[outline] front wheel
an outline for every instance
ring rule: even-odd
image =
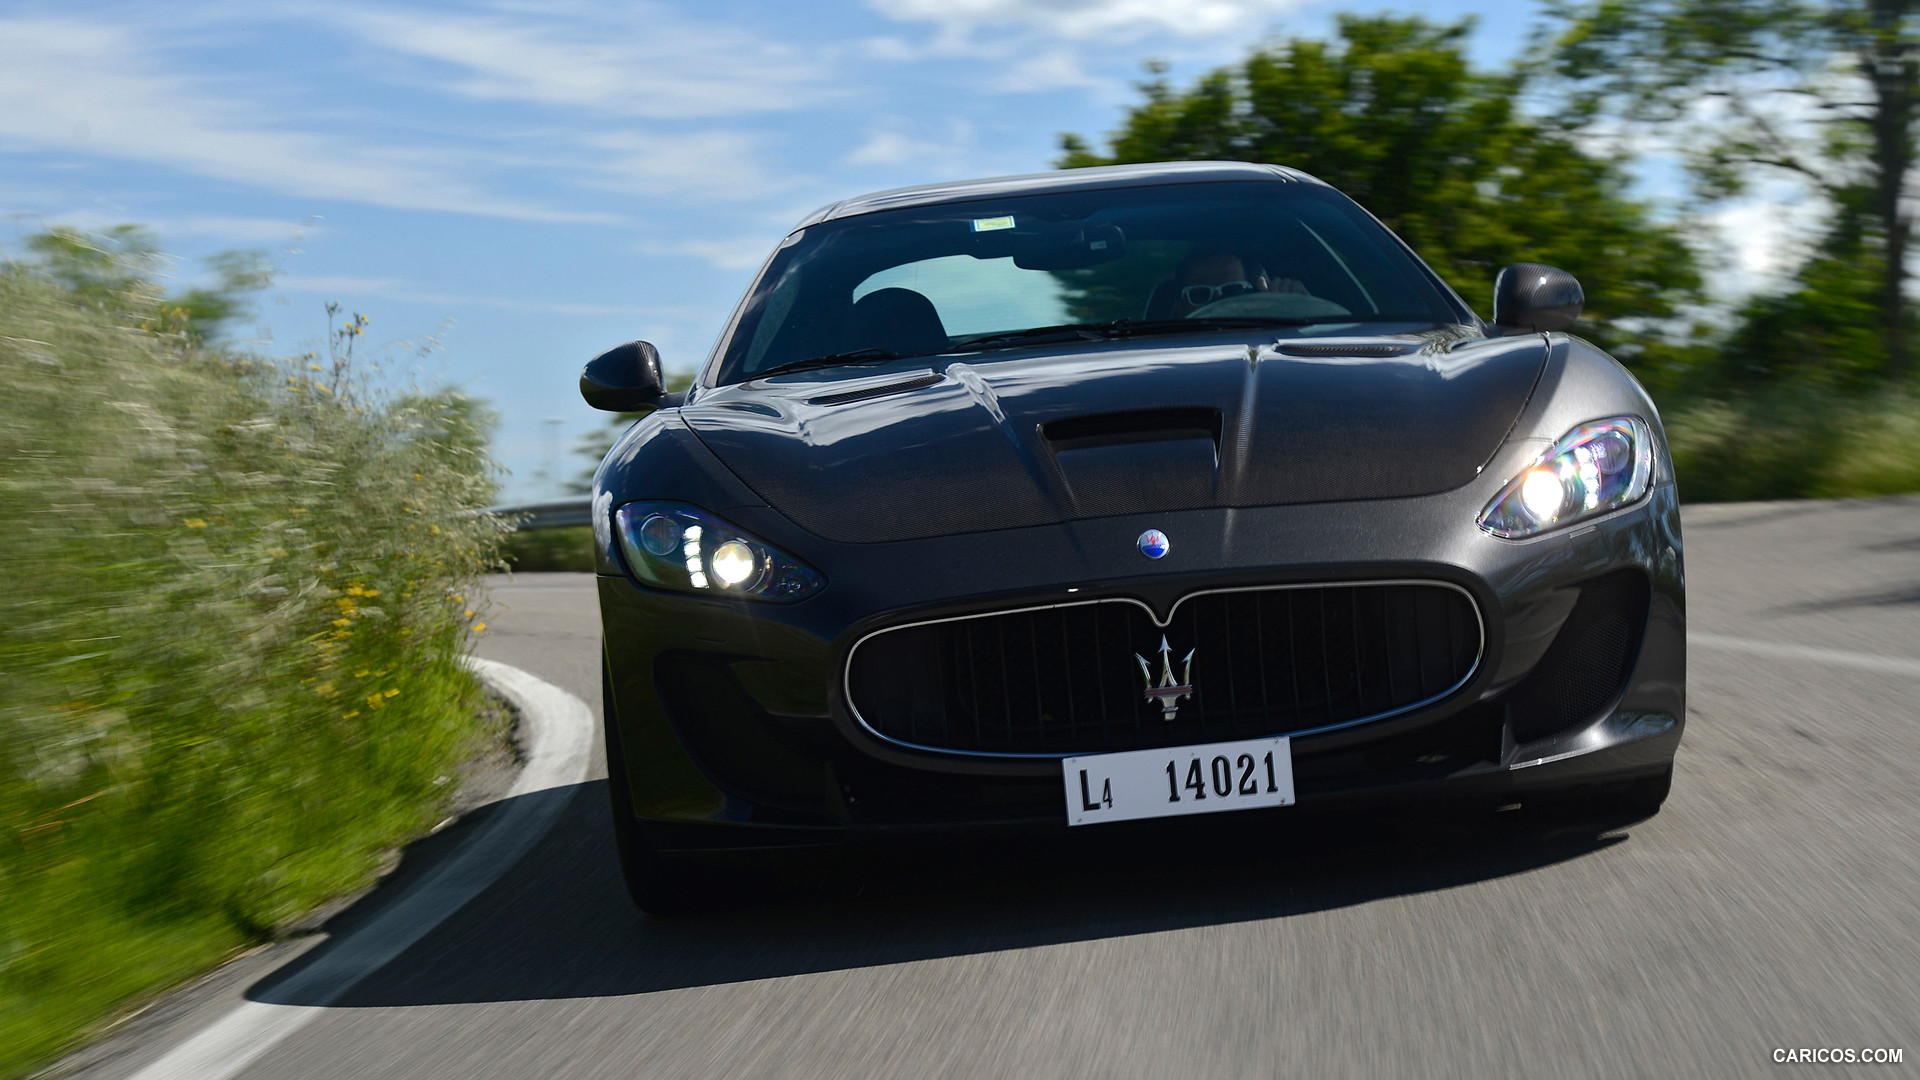
[[[644,912],[658,916],[682,915],[710,909],[715,898],[715,882],[705,868],[663,856],[652,846],[634,818],[609,673],[603,659],[603,728],[608,768],[608,788],[615,841],[625,885],[633,902]]]

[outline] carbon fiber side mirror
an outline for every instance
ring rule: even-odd
[[[665,395],[664,381],[657,349],[646,341],[632,341],[608,350],[587,363],[581,373],[579,385],[583,397],[592,408],[614,412],[643,412],[659,408]]]
[[[1521,263],[1506,266],[1497,275],[1494,290],[1494,324],[1506,333],[1546,332],[1566,329],[1574,325],[1583,309],[1584,293],[1579,281],[1570,273],[1544,264]]]

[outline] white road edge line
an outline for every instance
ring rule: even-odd
[[[1768,658],[1803,661],[1911,677],[1920,678],[1920,660],[1886,656],[1695,632],[1688,632],[1689,644]]]
[[[581,699],[516,667],[470,656],[468,666],[519,709],[528,758],[503,807],[455,853],[372,920],[342,939],[327,943],[322,957],[276,988],[275,995],[305,1000],[312,1004],[292,1005],[245,1001],[128,1079],[133,1080],[227,1080],[314,1018],[359,981],[384,966],[499,878],[546,832],[566,800],[514,800],[519,796],[582,783],[588,772],[595,725],[591,710]]]

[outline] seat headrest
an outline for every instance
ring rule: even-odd
[[[937,310],[927,297],[913,290],[895,287],[880,289],[861,298],[852,307],[850,350],[873,347],[908,355],[937,353],[947,348],[949,339]]]

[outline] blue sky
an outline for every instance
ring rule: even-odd
[[[713,0],[702,3],[482,3],[292,2],[127,4],[8,2],[0,25],[0,245],[50,224],[147,223],[189,281],[201,256],[237,246],[275,251],[280,282],[258,307],[258,335],[277,353],[321,347],[327,300],[370,316],[369,341],[387,344],[389,378],[457,384],[490,401],[503,417],[495,451],[510,471],[508,498],[541,498],[584,466],[567,449],[600,421],[573,388],[580,364],[602,348],[638,337],[656,342],[670,368],[697,365],[759,261],[806,210],[863,191],[955,178],[1046,170],[1064,130],[1099,137],[1115,126],[1148,57],[1168,60],[1179,83],[1276,35],[1326,35],[1336,11],[1383,8],[1286,0],[851,0],[814,4]],[[1434,0],[1392,7],[1444,20],[1477,15],[1476,59],[1497,63],[1521,49],[1535,9],[1528,2]]]

